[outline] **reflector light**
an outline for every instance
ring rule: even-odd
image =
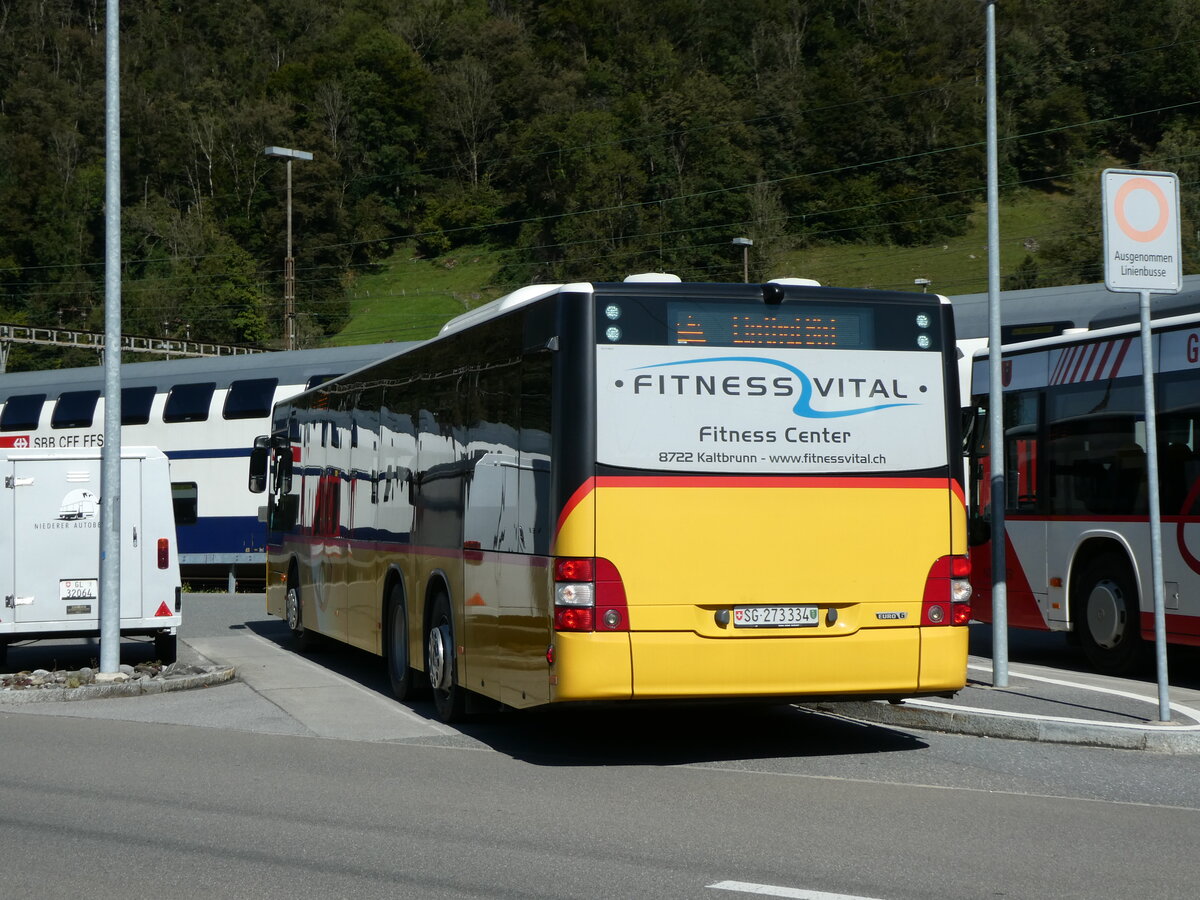
[[[594,630],[594,618],[593,609],[589,607],[556,607],[554,613],[556,631],[581,632],[589,632]]]
[[[169,617],[173,615],[166,602],[162,602],[155,613],[155,617]]]
[[[157,542],[157,565],[159,569],[165,569],[169,567],[170,554],[169,550],[170,544],[169,539],[165,538],[159,538]]]
[[[584,582],[594,580],[595,567],[593,558],[560,558],[555,560],[554,569],[554,580],[562,582]]]

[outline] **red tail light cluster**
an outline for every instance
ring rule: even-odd
[[[590,557],[563,557],[554,560],[555,597],[554,602],[554,627],[556,631],[583,632],[617,632],[629,630],[627,603],[621,576],[614,565],[606,559]]]
[[[168,569],[170,561],[170,542],[168,538],[159,538],[157,541],[157,565],[159,569]]]
[[[971,570],[969,556],[943,556],[933,564],[926,579],[922,604],[921,621],[922,626],[937,626],[941,625],[960,626],[967,625],[971,617],[970,597],[971,589],[969,578]]]

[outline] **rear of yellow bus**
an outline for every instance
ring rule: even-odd
[[[576,436],[594,460],[562,505],[554,541],[554,641],[550,649],[552,700],[747,698],[893,698],[952,693],[965,685],[969,596],[952,322],[949,305],[936,296],[777,285],[597,285],[591,298],[590,346],[593,381],[575,401],[595,427]]]

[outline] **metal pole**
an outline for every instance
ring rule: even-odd
[[[1006,688],[1009,683],[1008,660],[1008,632],[1006,566],[1006,537],[1004,511],[1006,496],[1004,462],[1004,443],[1001,344],[1001,318],[999,304],[999,282],[998,166],[996,106],[995,0],[986,0],[986,98],[987,184],[989,349],[989,445],[990,467],[993,652],[993,686]]]
[[[1140,294],[1140,309],[1146,444],[1148,479],[1149,517],[1151,545],[1151,576],[1153,584],[1153,600],[1156,662],[1158,681],[1159,721],[1170,722],[1165,621],[1165,608],[1158,461],[1158,449],[1154,378],[1153,346],[1151,328],[1150,292],[1143,290]],[[1140,631],[1140,604],[1133,609],[1134,621],[1126,626],[1135,629],[1134,636]]]
[[[744,244],[743,250],[744,283],[749,283],[748,272],[748,258],[749,246]]]
[[[284,277],[285,285],[285,342],[286,350],[295,350],[294,304],[295,300],[294,289],[294,262],[292,246],[292,159],[288,158],[286,164],[287,192],[286,211],[287,225],[287,240]]]
[[[101,674],[116,674],[120,665],[120,596],[121,398],[120,394],[121,276],[121,246],[119,64],[119,0],[107,0],[106,19],[106,134],[105,145],[106,167],[105,230],[106,263],[105,268],[105,371],[104,444],[101,455],[100,564],[99,605]]]

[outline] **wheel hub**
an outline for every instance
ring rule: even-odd
[[[436,690],[444,690],[450,687],[449,645],[449,629],[446,624],[442,624],[430,630],[428,646],[429,676],[431,686]]]
[[[287,624],[291,630],[296,631],[299,625],[299,602],[297,593],[295,589],[290,589],[286,592],[285,603],[285,611]]]
[[[1113,581],[1103,580],[1094,586],[1088,599],[1087,616],[1088,628],[1097,645],[1107,650],[1116,646],[1124,636],[1127,625],[1126,605],[1120,588]]]

